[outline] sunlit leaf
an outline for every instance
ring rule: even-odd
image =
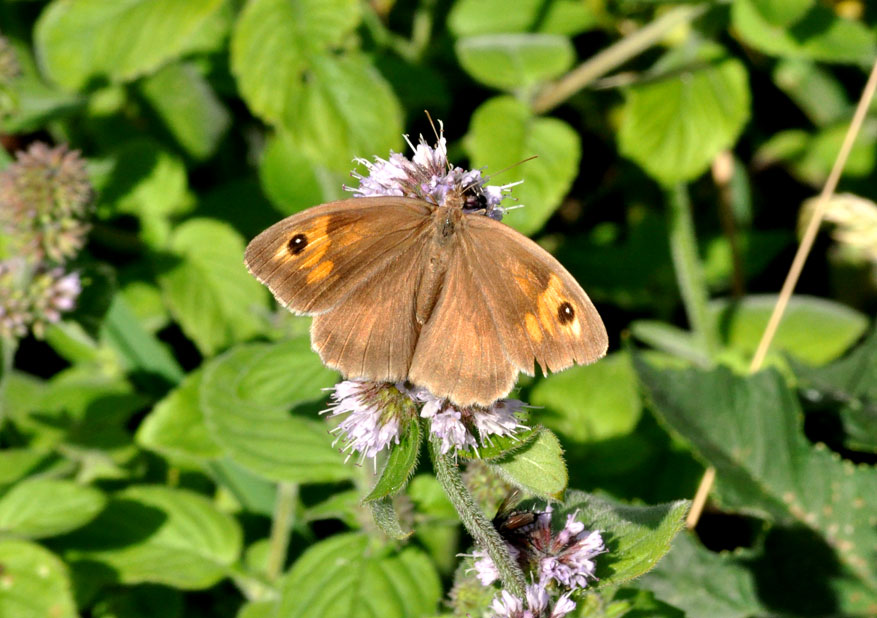
[[[74,602],[71,584],[67,567],[59,558],[39,545],[25,541],[10,539],[0,539],[0,562],[3,566],[2,581],[0,588],[0,615],[18,618],[75,618],[79,615]]]
[[[336,382],[336,374],[322,366],[318,357],[311,350],[306,336],[276,344],[255,344],[236,347],[206,366],[201,386],[200,400],[211,436],[234,461],[269,479],[299,482],[322,482],[348,479],[354,474],[352,466],[345,463],[344,458],[332,444],[325,422],[314,414],[313,405],[307,413],[290,414],[290,409],[320,400],[325,396],[323,389]]]
[[[503,184],[523,180],[523,184],[514,188],[512,195],[525,207],[509,211],[502,220],[525,234],[532,234],[540,229],[560,204],[577,172],[581,149],[579,138],[569,125],[559,119],[534,117],[524,104],[509,97],[499,97],[486,101],[475,111],[465,143],[473,168],[484,168],[488,175],[520,162],[535,155],[539,157],[505,173],[502,178],[493,180],[490,184]],[[509,206],[515,203],[507,201],[503,204]]]
[[[362,618],[377,616],[385,618],[420,617],[434,613],[442,592],[437,573],[422,551],[411,545],[396,553],[364,535],[352,534],[341,534],[313,545],[298,559],[280,584],[281,598],[277,614],[302,618]]]
[[[152,71],[192,49],[198,32],[221,6],[223,0],[120,0],[112,2],[101,0],[55,0],[45,9],[36,25],[35,38],[38,57],[44,71],[56,82],[70,90],[82,89],[92,84],[95,80],[128,81]]]

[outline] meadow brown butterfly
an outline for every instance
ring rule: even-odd
[[[545,373],[595,361],[607,352],[606,328],[587,295],[562,265],[536,243],[488,215],[480,184],[461,182],[444,191],[421,190],[433,175],[442,174],[441,157],[433,157],[430,164],[417,164],[415,155],[413,182],[409,186],[419,197],[357,197],[316,206],[277,222],[250,242],[244,255],[247,268],[289,311],[312,316],[311,344],[324,363],[349,378],[391,382],[407,380],[459,406],[489,405],[512,390],[519,371],[533,376],[535,361]],[[444,154],[444,137],[430,154]]]

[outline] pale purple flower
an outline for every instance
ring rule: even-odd
[[[498,400],[488,407],[472,406],[460,408],[446,400],[435,397],[425,389],[418,388],[410,391],[412,398],[424,404],[419,415],[430,420],[431,433],[437,436],[442,442],[441,453],[445,454],[452,449],[460,449],[477,448],[479,443],[483,446],[490,443],[491,436],[508,436],[529,428],[518,421],[517,415],[527,405],[518,400],[506,399]]]
[[[533,528],[527,532],[527,545],[530,552],[529,558],[536,561],[540,584],[547,585],[553,580],[566,589],[573,590],[586,587],[589,580],[595,579],[596,564],[593,559],[598,555],[607,551],[599,531],[587,531],[582,523],[577,520],[578,511],[567,516],[567,521],[563,529],[555,535],[552,534],[549,518],[538,516]],[[550,504],[545,513],[550,516]]]
[[[415,421],[415,403],[401,385],[347,380],[336,385],[331,396],[332,403],[321,413],[329,413],[331,417],[349,415],[331,432],[337,435],[334,444],[341,441],[348,458],[355,452],[359,452],[362,458],[375,458],[379,452],[393,443],[398,444],[402,430],[408,422]]]
[[[519,423],[517,415],[525,406],[524,402],[512,399],[503,399],[497,401],[487,408],[478,408],[472,412],[472,418],[479,434],[482,444],[490,443],[490,436],[500,436],[513,435],[519,430],[529,428],[525,425]]]
[[[473,559],[473,569],[482,585],[487,586],[500,579],[500,575],[493,561],[484,550],[476,549],[471,556]],[[512,558],[517,561],[520,551],[515,547],[506,543],[507,548]]]
[[[503,589],[498,596],[494,598],[491,604],[492,618],[561,618],[575,609],[576,605],[570,598],[570,593],[565,593],[558,598],[552,608],[550,595],[544,587],[538,584],[531,584],[526,587],[525,593],[526,599],[526,607],[523,600]]]
[[[449,403],[436,399],[424,403],[420,413],[422,417],[430,419],[430,431],[441,440],[441,453],[446,454],[451,448],[460,449],[468,448],[477,446],[475,439],[462,421],[462,412]]]
[[[462,198],[464,210],[478,212],[497,220],[501,219],[506,210],[499,205],[508,195],[513,187],[521,182],[497,186],[486,186],[480,170],[466,170],[449,164],[447,156],[447,143],[443,133],[443,126],[439,121],[439,136],[435,147],[429,146],[422,136],[416,146],[405,138],[413,152],[411,160],[399,153],[391,153],[387,160],[376,156],[373,162],[359,157],[355,161],[367,169],[367,176],[354,171],[351,175],[359,180],[359,187],[344,187],[358,197],[391,196],[402,196],[422,199],[438,205],[443,205],[450,194]]]
[[[75,308],[77,298],[81,291],[81,282],[78,272],[66,273],[60,266],[45,272],[41,266],[34,266],[21,256],[0,261],[0,336],[21,338],[31,331],[38,337],[44,336],[47,326],[59,322],[63,314]]]

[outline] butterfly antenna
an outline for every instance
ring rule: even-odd
[[[515,163],[494,173],[489,176],[485,177],[482,182],[486,183],[495,177],[501,174],[522,164],[538,158],[538,155],[533,155],[529,157]]]

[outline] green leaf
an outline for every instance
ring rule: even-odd
[[[671,541],[683,529],[685,516],[690,503],[685,500],[655,506],[630,506],[611,500],[596,497],[577,490],[571,490],[563,504],[553,519],[560,522],[566,522],[566,515],[578,512],[576,519],[584,524],[588,530],[599,530],[609,552],[596,557],[598,587],[611,587],[629,581],[642,575],[651,569],[670,548]]]
[[[37,22],[34,35],[37,54],[43,71],[58,84],[69,90],[83,89],[102,79],[114,82],[125,82],[154,71],[164,64],[190,51],[199,31],[222,5],[222,0],[121,0],[114,2],[99,0],[55,0],[44,11]]]
[[[314,205],[340,199],[342,195],[341,186],[343,182],[340,176],[319,165],[312,163],[302,152],[293,139],[287,132],[280,130],[268,138],[259,168],[259,176],[266,195],[282,214],[289,215]]]
[[[743,561],[726,554],[716,554],[701,546],[693,535],[683,534],[676,538],[670,551],[651,572],[644,576],[639,585],[653,591],[658,598],[685,611],[687,616],[709,616],[713,618],[745,618],[771,614],[760,602],[756,577]]]
[[[364,618],[374,616],[385,618],[417,617],[432,615],[442,594],[438,576],[434,568],[422,551],[411,545],[395,553],[366,536],[355,534],[342,534],[320,542],[308,548],[280,583],[281,599],[276,615],[302,618]]]
[[[251,0],[239,16],[231,42],[231,68],[236,77],[241,95],[253,112],[268,122],[280,124],[290,111],[290,89],[297,89],[310,57],[338,44],[356,27],[360,19],[360,4],[354,0]]]
[[[877,452],[877,330],[874,330],[868,338],[845,357],[827,366],[812,368],[792,360],[791,365],[799,381],[798,386],[802,394],[808,401],[822,409],[827,406],[838,410],[846,434],[845,444],[849,449]]]
[[[277,601],[253,601],[243,604],[234,618],[276,618]]]
[[[0,491],[5,491],[6,487],[31,474],[53,458],[50,453],[27,448],[13,448],[5,447],[0,453]]]
[[[95,372],[93,367],[73,368],[57,374],[47,383],[39,386],[22,384],[20,388],[31,388],[35,389],[19,405],[10,406],[9,413],[18,430],[29,436],[31,447],[44,448],[53,448],[60,444],[74,445],[78,448],[89,448],[104,451],[100,456],[114,455],[117,450],[127,450],[131,444],[129,434],[125,426],[132,414],[143,407],[147,401],[143,395],[134,392],[130,384],[120,378],[110,378]]]
[[[76,529],[92,520],[103,508],[106,501],[102,492],[92,487],[83,486],[71,481],[42,478],[24,480],[13,487],[0,499],[0,532],[26,538],[36,539],[54,536]]]
[[[312,162],[319,162],[334,170],[347,171],[354,156],[387,155],[390,149],[397,149],[401,141],[402,110],[389,85],[366,58],[352,51],[342,55],[327,53],[327,48],[338,46],[360,21],[360,6],[353,0],[293,0],[255,0],[248,4],[238,21],[231,45],[232,69],[243,97],[253,112],[268,122],[283,127]]]
[[[515,188],[514,195],[524,207],[510,211],[502,220],[525,234],[531,234],[539,230],[557,208],[577,175],[581,149],[579,137],[569,125],[557,119],[533,117],[526,105],[510,97],[498,97],[483,103],[473,115],[469,132],[464,142],[473,168],[490,167],[486,172],[498,171],[534,155],[539,158],[529,161],[503,177],[502,184],[522,179],[523,184]],[[498,180],[492,184],[501,184]]]
[[[814,4],[815,0],[784,0],[780,1],[772,0],[752,0],[752,4],[758,12],[766,21],[775,26],[789,26],[803,17],[811,8]]]
[[[797,20],[793,28],[772,24],[759,10],[769,0],[762,0],[756,4],[757,0],[734,0],[731,14],[733,27],[744,42],[767,54],[795,58],[807,58],[819,61],[870,65],[877,49],[874,32],[870,31],[864,23],[837,17],[830,8],[816,4]],[[768,2],[774,5],[785,4],[778,2]]]
[[[415,420],[407,422],[408,426],[398,444],[390,446],[390,453],[377,481],[369,494],[365,497],[364,501],[376,500],[393,496],[402,491],[416,469],[419,457],[422,436],[420,423]]]
[[[345,464],[342,455],[335,448],[323,422],[300,414],[289,414],[291,408],[320,400],[325,396],[322,390],[335,382],[335,374],[321,365],[317,356],[311,350],[308,336],[303,336],[284,343],[238,346],[206,366],[200,392],[200,400],[211,436],[234,461],[260,475],[273,480],[297,482],[328,482],[349,479],[354,473],[353,468]]]
[[[842,122],[851,116],[852,106],[840,81],[829,71],[811,61],[800,60],[781,60],[773,70],[773,81],[791,98],[816,126],[825,126],[835,122]]]
[[[460,0],[454,2],[447,19],[448,27],[457,38],[483,34],[525,32],[535,31],[568,35],[573,35],[595,27],[598,23],[597,11],[589,4],[575,0],[555,0],[547,3],[542,0],[516,0],[513,10],[509,10],[509,3],[504,0]]]
[[[685,370],[658,370],[635,357],[635,366],[657,413],[666,424],[689,441],[696,452],[716,468],[718,497],[725,508],[761,516],[793,529],[811,532],[832,556],[827,563],[813,566],[821,571],[829,569],[833,575],[825,577],[827,584],[835,593],[841,613],[867,613],[877,600],[877,564],[870,558],[877,543],[877,530],[873,525],[873,513],[877,507],[877,470],[842,460],[823,446],[812,446],[803,435],[800,418],[802,413],[798,402],[778,372],[770,369],[748,377],[735,376],[724,366],[711,371]],[[850,588],[871,590],[869,595],[842,593]]]
[[[512,90],[518,88],[528,88],[561,75],[571,66],[574,59],[574,51],[569,38],[559,35],[523,33],[519,34],[491,34],[467,37],[459,40],[455,46],[456,53],[464,70],[477,81],[497,89]]]
[[[174,459],[202,461],[206,459],[214,459],[222,456],[222,450],[211,437],[206,426],[199,398],[203,372],[199,370],[185,377],[181,384],[156,405],[139,426],[136,436],[137,443],[144,448],[157,452]]]
[[[103,512],[88,525],[60,541],[66,548],[65,556],[72,561],[100,562],[113,570],[116,581],[123,584],[156,583],[188,590],[209,588],[225,577],[229,568],[240,556],[243,534],[234,518],[221,512],[203,496],[187,491],[158,486],[132,486],[114,495]]]
[[[150,139],[144,138],[128,141],[113,153],[109,161],[111,166],[107,175],[96,179],[95,184],[100,196],[98,204],[98,214],[106,219],[121,214],[129,214],[139,217],[141,225],[140,236],[153,247],[163,247],[170,233],[168,217],[185,212],[188,206],[187,179],[185,166],[179,158]]]
[[[550,431],[543,428],[534,440],[523,449],[510,457],[490,464],[490,468],[511,484],[539,496],[557,498],[566,490],[568,482],[568,473],[563,457],[563,450],[556,436]]]
[[[176,63],[168,65],[140,83],[140,91],[169,131],[188,155],[196,159],[204,159],[213,154],[231,122],[229,112],[214,92],[210,84],[192,63]]]
[[[242,260],[245,244],[239,234],[227,224],[206,218],[188,220],[176,228],[171,239],[170,251],[177,261],[159,276],[159,282],[170,310],[186,335],[192,339],[204,355],[210,356],[233,343],[245,340],[261,332],[265,325],[259,316],[266,311],[267,290],[247,273]]]
[[[273,518],[277,501],[278,488],[277,484],[253,473],[239,465],[232,460],[226,458],[211,461],[205,466],[216,484],[228,491],[237,501],[241,508],[250,513],[259,514]]]
[[[111,303],[101,328],[101,338],[108,341],[109,345],[118,352],[123,361],[124,369],[129,372],[137,371],[158,376],[169,384],[176,384],[183,378],[184,372],[167,347],[150,333],[144,329],[122,296],[117,294]]]
[[[630,324],[631,334],[638,340],[666,353],[700,366],[706,366],[710,365],[710,359],[701,342],[694,333],[666,323],[653,320],[636,320]]]
[[[7,539],[0,541],[0,564],[3,568],[0,578],[0,615],[17,618],[76,618],[79,614],[76,609],[67,567],[57,556],[40,546],[26,541]]]
[[[528,398],[532,405],[546,408],[539,413],[540,420],[553,429],[574,442],[583,443],[624,436],[632,432],[639,421],[642,411],[637,382],[628,353],[612,353],[591,366],[577,366],[563,372],[551,375],[537,383]]]
[[[524,429],[510,435],[500,436],[491,435],[486,438],[483,444],[471,449],[458,449],[456,453],[458,457],[465,459],[471,459],[491,461],[508,457],[522,450],[536,439],[542,427],[533,427],[528,429]]]
[[[645,169],[648,174],[664,185],[693,180],[705,172],[716,154],[734,144],[748,119],[750,102],[747,73],[743,64],[735,58],[716,59],[703,68],[684,70],[653,82],[646,82],[630,88],[627,92],[618,139],[621,152]]]
[[[775,336],[771,348],[774,352],[784,351],[802,361],[812,364],[821,364],[837,358],[865,332],[869,321],[865,316],[847,306],[826,299],[804,296],[795,296],[791,298]],[[727,299],[711,301],[708,309],[710,317],[717,322],[725,343],[748,358],[754,353],[776,301],[776,295],[757,295],[746,297],[737,303]]]
[[[381,531],[388,537],[395,540],[404,540],[411,536],[414,531],[406,531],[402,526],[392,498],[385,496],[366,502],[371,512],[374,522]]]
[[[402,142],[402,111],[398,101],[390,86],[365,56],[353,54],[339,57],[326,55],[316,56],[311,59],[306,80],[288,94],[288,109],[282,125],[311,161],[322,163],[331,170],[349,172],[353,157],[388,156],[390,150],[398,151]]]

